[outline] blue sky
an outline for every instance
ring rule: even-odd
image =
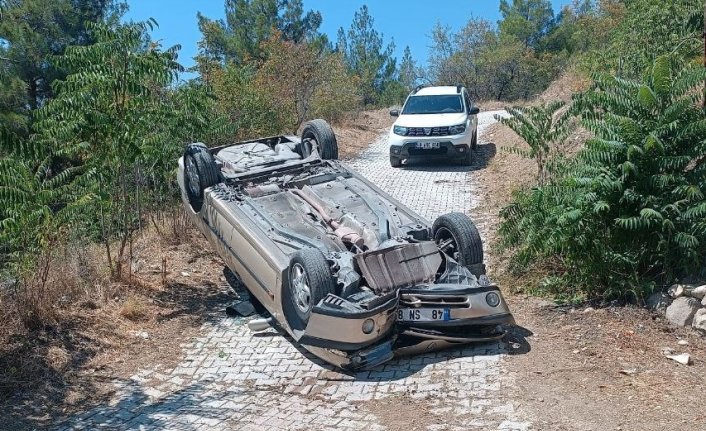
[[[305,10],[313,9],[321,12],[323,17],[321,31],[329,35],[330,39],[335,42],[338,28],[342,26],[347,29],[350,25],[354,14],[363,4],[367,4],[374,19],[376,29],[384,35],[386,43],[394,39],[398,61],[406,45],[410,45],[413,57],[420,64],[425,64],[430,43],[429,35],[434,24],[438,21],[455,29],[462,27],[471,16],[481,17],[496,23],[500,16],[498,9],[499,0],[439,0],[430,2],[429,0],[375,0],[371,1],[347,0],[303,0]],[[182,47],[179,61],[186,67],[193,65],[193,57],[197,52],[197,43],[201,37],[197,24],[196,13],[200,12],[210,18],[224,18],[224,0],[128,0],[130,9],[125,19],[140,21],[151,17],[157,20],[160,27],[153,32],[154,40],[161,40],[165,48],[179,43]],[[571,0],[552,0],[556,14],[562,5],[571,3]]]

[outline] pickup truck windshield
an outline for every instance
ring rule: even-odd
[[[411,96],[407,101],[402,112],[403,115],[416,114],[430,114],[453,113],[460,113],[464,112],[462,100],[460,95],[430,95],[426,96]]]

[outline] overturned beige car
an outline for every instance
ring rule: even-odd
[[[444,214],[431,224],[338,160],[336,136],[324,120],[315,120],[306,124],[301,137],[289,136],[269,137],[211,149],[202,144],[190,144],[179,161],[178,180],[187,212],[230,269],[237,274],[250,292],[272,315],[271,323],[278,325],[306,349],[335,366],[350,369],[374,367],[398,355],[449,347],[456,344],[497,339],[504,335],[503,325],[515,323],[500,290],[487,279],[483,262],[483,248],[478,231],[470,219],[461,213]]]

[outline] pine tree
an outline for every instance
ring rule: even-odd
[[[198,24],[203,36],[200,43],[201,54],[206,60],[220,62],[232,61],[240,65],[253,61],[264,61],[265,57],[261,45],[276,32],[283,40],[298,43],[319,38],[318,30],[322,21],[321,14],[317,11],[304,12],[302,0],[225,0],[225,20],[211,20],[200,14],[198,16]]]
[[[540,40],[545,35],[550,31],[554,23],[554,15],[551,2],[547,0],[512,0],[512,5],[506,0],[501,0],[500,5],[500,11],[503,19],[499,21],[499,30],[502,35],[513,37],[522,42],[525,48],[537,48]]]
[[[364,5],[355,13],[353,21],[347,33],[342,27],[338,32],[337,49],[343,53],[350,72],[360,78],[362,98],[365,105],[374,105],[380,100],[380,96],[389,84],[395,81],[396,67],[396,60],[393,56],[394,48],[394,41],[383,47],[383,36],[374,27],[374,19],[370,13],[368,7]]]
[[[83,45],[93,42],[85,27],[87,23],[95,23],[122,13],[124,5],[110,0],[55,0],[51,1],[37,0],[5,0],[0,2],[3,14],[0,23],[0,40],[7,41],[7,48],[4,56],[18,78],[25,82],[27,90],[26,102],[34,110],[53,95],[51,84],[65,75],[66,71],[54,66],[51,57],[61,55],[68,45]]]
[[[412,56],[409,46],[406,46],[399,68],[399,81],[407,92],[411,92],[416,87],[419,80],[419,73],[415,61]]]

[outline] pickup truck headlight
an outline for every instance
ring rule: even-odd
[[[396,134],[402,136],[406,136],[408,132],[408,128],[406,127],[398,126],[394,126],[393,131]]]
[[[464,133],[466,129],[466,125],[464,124],[458,124],[460,125],[450,126],[449,129],[449,133],[452,135],[456,135]]]

